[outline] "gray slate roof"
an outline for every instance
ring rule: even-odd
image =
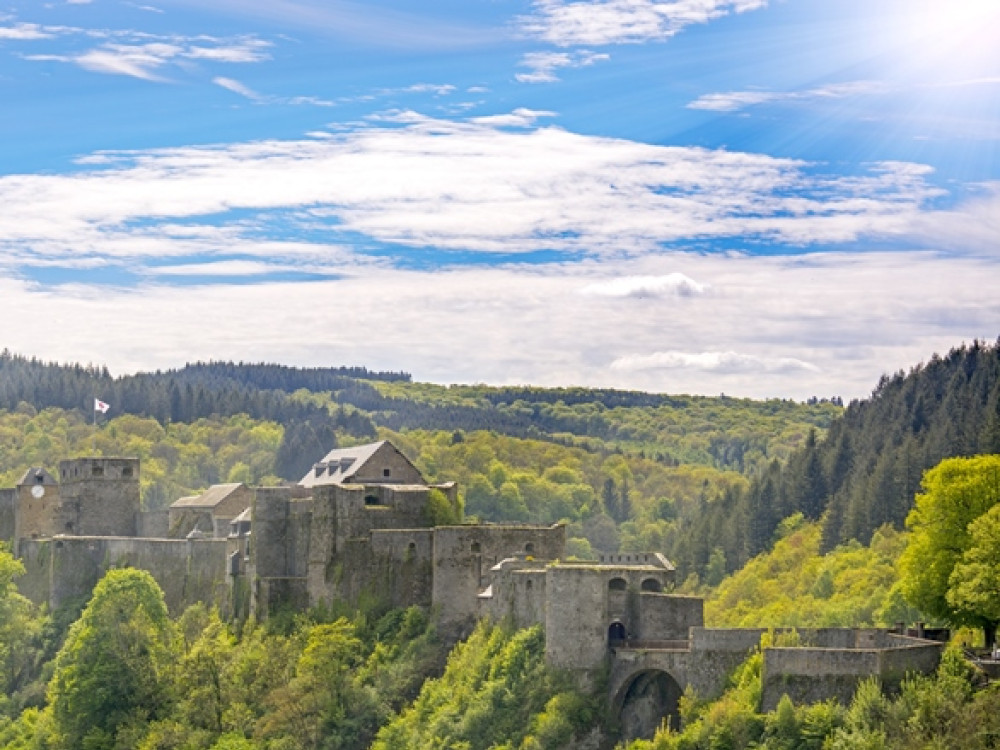
[[[171,504],[170,508],[214,508],[225,499],[234,491],[244,485],[240,483],[216,484],[200,495],[183,497]]]
[[[312,487],[318,484],[342,484],[349,483],[354,475],[387,441],[378,442],[345,448],[338,448],[331,451],[313,466],[300,482],[301,486]],[[316,476],[316,470],[321,467],[324,469],[319,477]]]

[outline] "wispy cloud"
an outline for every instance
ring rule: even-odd
[[[533,52],[527,53],[522,57],[519,66],[529,68],[528,72],[515,74],[516,80],[523,83],[546,83],[559,81],[556,71],[562,68],[577,68],[589,66],[596,62],[609,59],[609,55],[582,50],[571,52]]]
[[[534,13],[520,19],[520,28],[527,34],[559,46],[592,46],[659,41],[669,39],[687,26],[704,23],[732,13],[738,13],[766,7],[768,0],[679,0],[664,2],[653,0],[534,0]]]
[[[35,40],[48,39],[56,36],[56,31],[41,26],[33,23],[18,23],[12,26],[0,26],[0,39],[13,40]]]
[[[810,100],[841,99],[850,97],[883,93],[889,88],[884,84],[874,81],[856,81],[833,84],[799,91],[780,92],[759,90],[738,91],[706,94],[688,104],[687,108],[725,112],[732,112],[767,103]]]
[[[575,134],[556,127],[533,127],[533,120],[552,113],[522,109],[509,114],[462,122],[431,118],[409,110],[387,113],[369,125],[299,141],[268,141],[135,152],[101,152],[81,161],[80,172],[67,175],[13,175],[0,178],[0,267],[8,255],[150,257],[177,252],[208,253],[212,243],[163,235],[162,226],[184,224],[226,227],[232,242],[286,235],[291,227],[307,236],[320,232],[332,239],[361,236],[403,252],[411,248],[513,253],[547,250],[574,256],[629,256],[661,251],[665,244],[722,238],[801,245],[853,242],[863,238],[920,239],[915,228],[939,219],[943,228],[963,221],[963,209],[933,213],[930,206],[943,192],[929,183],[929,167],[894,161],[870,165],[868,172],[849,177],[826,174],[805,162],[756,154],[686,147],[669,147]],[[983,229],[979,240],[982,252],[995,252],[991,230]]]
[[[225,89],[256,102],[264,101],[265,97],[245,85],[234,79],[223,77],[217,77],[213,79],[213,83]]]
[[[223,39],[203,36],[193,37],[154,37],[136,32],[88,32],[78,29],[60,29],[59,34],[81,34],[88,39],[93,36],[113,37],[114,41],[107,41],[99,46],[79,51],[50,54],[26,54],[23,59],[35,61],[52,61],[70,63],[92,72],[128,76],[150,81],[164,81],[168,78],[163,71],[172,69],[179,70],[193,62],[240,63],[256,63],[268,59],[270,43],[254,37]],[[55,31],[41,32],[55,37]]]

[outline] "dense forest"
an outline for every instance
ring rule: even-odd
[[[459,481],[468,521],[565,522],[569,555],[587,560],[598,552],[661,551],[677,564],[681,591],[705,596],[707,625],[882,625],[918,619],[982,629],[959,632],[970,643],[1000,621],[986,582],[1000,572],[1000,499],[985,482],[949,536],[948,567],[929,578],[921,561],[942,548],[933,526],[961,472],[1000,472],[1000,467],[961,458],[1000,452],[1000,347],[975,342],[883,379],[865,400],[759,401],[603,390],[440,386],[413,382],[407,374],[340,367],[303,370],[267,364],[202,363],[176,370],[116,377],[99,367],[45,363],[4,352],[0,356],[0,487],[11,487],[30,465],[54,468],[62,458],[94,453],[140,457],[143,505],[151,510],[222,481],[267,484],[298,480],[330,448],[381,439],[391,439],[431,481]],[[614,737],[614,718],[603,714],[603,703],[544,666],[539,630],[517,632],[485,624],[449,656],[426,614],[418,611],[314,611],[263,623],[225,623],[202,606],[168,617],[154,582],[136,579],[105,581],[89,602],[54,613],[33,607],[16,593],[19,562],[0,550],[0,748],[202,748],[252,750],[287,748],[568,748],[584,737]],[[951,651],[937,676],[910,680],[895,698],[866,687],[849,707],[780,705],[773,714],[758,714],[759,660],[745,663],[716,702],[689,695],[681,702],[686,727],[630,749],[713,748],[993,747],[995,694]],[[136,669],[125,710],[108,712],[102,680],[124,680],[123,665]],[[102,637],[102,629],[126,616],[133,644]],[[112,404],[108,415],[94,415],[93,398]]]

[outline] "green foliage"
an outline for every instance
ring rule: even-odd
[[[93,596],[79,619],[71,628],[65,644],[58,654],[49,693],[57,747],[72,749],[83,747],[96,749],[113,747],[116,735],[133,724],[157,718],[169,710],[172,703],[172,670],[176,656],[172,625],[168,618],[162,592],[148,573],[132,569],[110,570],[94,589]]]
[[[754,558],[741,570],[725,580],[706,600],[705,621],[712,626],[763,627],[793,626],[816,627],[887,625],[918,619],[917,613],[901,602],[896,579],[896,564],[906,542],[906,535],[887,526],[876,533],[867,547],[856,542],[838,547],[825,555],[821,553],[821,529],[819,524],[807,523],[800,525],[777,542],[772,551]]]
[[[462,512],[460,503],[452,504],[444,492],[434,487],[428,491],[427,500],[423,512],[424,518],[430,526],[441,526],[456,525],[462,523]]]
[[[465,748],[469,750],[484,750],[495,747],[553,749],[564,747],[574,733],[589,728],[597,715],[594,704],[573,691],[566,680],[547,667],[544,660],[544,636],[540,627],[513,632],[481,622],[469,639],[454,648],[442,677],[426,682],[413,704],[378,733],[373,750],[416,750],[428,747]]]
[[[25,685],[33,667],[44,622],[30,602],[17,591],[15,581],[25,571],[22,563],[14,558],[4,544],[0,541],[0,715],[11,712],[16,707],[8,696]]]
[[[989,544],[996,524],[988,519],[977,527],[977,537],[972,537],[972,523],[1000,502],[1000,454],[967,458],[949,458],[924,474],[922,484],[924,492],[916,497],[916,505],[906,521],[911,533],[907,546],[900,560],[900,575],[904,594],[909,602],[926,613],[955,625],[974,625],[995,632],[997,620],[988,604],[984,606],[980,596],[983,586],[975,580],[981,574],[988,574],[990,551],[982,546]],[[954,579],[955,566],[960,566]],[[948,598],[954,584],[956,590]],[[962,559],[968,551],[970,557]]]

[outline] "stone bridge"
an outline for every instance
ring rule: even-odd
[[[610,644],[609,698],[613,712],[620,717],[623,738],[650,738],[665,718],[675,728],[679,728],[678,702],[685,689],[691,688],[703,699],[722,694],[728,675],[759,646],[764,629],[718,629],[692,628],[687,641],[618,641]],[[859,681],[877,675],[885,685],[896,685],[909,672],[931,673],[937,666],[943,644],[872,629],[821,629],[801,631],[802,642],[811,646],[765,649],[761,711],[773,710],[785,692],[797,703],[810,703],[835,698],[844,703],[849,702]]]

